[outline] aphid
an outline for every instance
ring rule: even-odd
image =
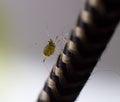
[[[48,43],[45,47],[43,52],[45,56],[49,56],[53,54],[55,50],[56,45],[55,44],[51,38],[48,42]]]
[[[64,45],[67,40],[68,39],[64,37],[63,34],[67,36],[68,36],[69,33],[62,33],[62,35],[58,36],[56,36],[55,40],[54,40],[50,38],[50,39],[48,42],[48,44],[44,47],[43,52],[43,54],[45,58],[44,57],[43,62],[45,62],[46,58],[51,56],[54,55],[55,51],[59,54],[59,52],[60,54],[62,50],[56,48],[60,47],[61,49],[60,45],[59,47],[60,43],[58,42],[61,42],[62,40],[62,45],[64,42]],[[49,34],[49,32],[47,32],[48,36],[50,37]],[[59,45],[57,44],[59,43]],[[47,28],[48,30],[48,27]],[[47,31],[47,30],[46,29],[46,31]]]
[[[47,45],[44,47],[43,52],[43,53],[45,57],[43,60],[44,63],[46,59],[46,57],[48,57],[54,54],[54,53],[56,49],[56,45],[60,40],[59,41],[58,36],[56,36],[55,42],[51,39],[49,40]]]

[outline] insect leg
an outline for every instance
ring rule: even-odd
[[[46,60],[46,56],[43,60],[43,64]]]

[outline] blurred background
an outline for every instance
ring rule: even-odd
[[[85,0],[27,0],[0,0],[0,102],[36,102],[38,96],[47,78],[52,67],[55,63],[58,55],[57,50],[52,56],[47,58],[43,64],[44,55],[43,57],[43,50],[46,45],[51,38],[54,42],[57,35],[60,40],[63,37],[67,37],[71,29],[74,28],[77,18],[80,12],[84,7]],[[120,101],[119,97],[120,95],[120,53],[119,55],[120,49],[120,25],[116,29],[115,33],[103,54],[100,60],[94,70],[93,73],[85,86],[82,91],[76,102],[116,102]],[[62,40],[58,45],[56,43],[57,49],[63,49],[64,43],[63,45]]]

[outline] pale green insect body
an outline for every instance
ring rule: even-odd
[[[56,46],[52,39],[51,39],[47,42],[49,42],[45,47],[43,51],[44,55],[46,56],[50,56],[54,54]]]
[[[54,42],[52,39],[49,40],[47,45],[45,46],[43,50],[43,54],[45,57],[43,60],[44,63],[46,59],[46,58],[51,56],[54,55],[55,51],[56,50],[58,54],[61,53],[61,50],[57,49],[58,47],[59,45],[58,44],[62,39],[64,43],[64,39],[65,40],[63,36],[62,36],[61,40],[57,35]],[[57,45],[57,48],[56,47]]]

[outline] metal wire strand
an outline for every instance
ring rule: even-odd
[[[119,21],[120,17],[120,9],[119,4],[120,6],[120,1],[118,0],[87,0],[86,4],[84,9],[79,16],[77,21],[76,26],[71,32],[71,35],[69,39],[64,48],[64,50],[59,56],[57,60],[56,64],[53,68],[48,79],[47,80],[42,91],[39,96],[37,102],[73,102],[81,91],[87,81],[99,59],[101,55],[113,34],[114,31]]]

